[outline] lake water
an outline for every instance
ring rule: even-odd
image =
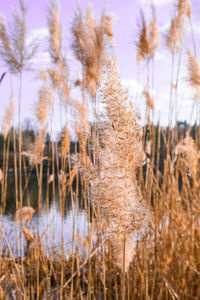
[[[23,199],[23,206],[32,206],[37,212],[33,215],[33,219],[32,221],[34,226],[27,224],[26,225],[30,232],[36,236],[39,234],[45,250],[48,254],[52,248],[61,254],[62,235],[64,239],[64,246],[66,255],[71,251],[72,247],[73,234],[77,235],[82,238],[87,238],[88,234],[88,227],[89,223],[87,214],[84,208],[84,205],[81,201],[80,196],[78,201],[71,203],[71,198],[66,196],[66,201],[65,205],[64,218],[62,216],[59,205],[58,186],[57,181],[55,185],[55,201],[53,201],[52,191],[52,187],[50,183],[48,194],[50,196],[48,197],[49,201],[47,201],[47,182],[44,176],[43,180],[42,201],[42,209],[40,214],[38,211],[38,188],[36,176],[32,176],[29,181],[29,185]],[[8,186],[6,207],[5,214],[0,216],[0,223],[7,238],[12,251],[15,256],[17,255],[17,246],[20,252],[20,242],[16,245],[16,236],[20,237],[20,227],[22,226],[14,221],[15,210],[16,212],[15,197],[14,178],[9,175],[8,182]],[[5,240],[1,233],[0,244],[0,251],[8,251]],[[25,239],[23,244],[26,245]]]

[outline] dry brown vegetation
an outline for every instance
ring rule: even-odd
[[[134,106],[121,82],[117,66],[117,59],[113,54],[112,37],[112,18],[103,13],[99,23],[94,17],[90,6],[85,17],[80,9],[77,10],[72,26],[72,48],[82,67],[82,77],[73,81],[76,87],[80,88],[81,101],[71,100],[68,65],[63,52],[58,3],[52,0],[48,11],[49,51],[53,68],[40,71],[40,78],[43,84],[38,93],[38,101],[35,111],[40,130],[35,140],[27,149],[22,143],[20,114],[21,106],[21,95],[19,99],[19,127],[17,140],[17,130],[9,131],[13,109],[12,105],[6,110],[3,127],[4,145],[2,153],[2,165],[0,170],[1,208],[0,214],[4,214],[6,207],[10,141],[12,137],[14,148],[14,157],[13,161],[16,210],[14,221],[20,228],[20,235],[16,229],[16,254],[0,221],[0,299],[174,299],[200,299],[200,144],[200,126],[196,123],[194,138],[191,137],[191,126],[187,130],[186,135],[178,131],[177,120],[174,128],[169,127],[165,131],[159,124],[156,128],[151,117],[155,108],[153,99],[150,93],[149,86],[145,86],[143,94],[146,98],[146,117],[147,124],[143,129],[138,125]],[[58,189],[60,211],[62,215],[61,234],[61,247],[59,251],[49,240],[49,249],[45,248],[42,238],[38,231],[34,230],[33,217],[35,209],[28,205],[25,197],[30,177],[34,169],[37,177],[37,213],[42,212],[42,193],[45,176],[47,188],[45,207],[49,212],[50,202],[49,192],[52,190],[54,205],[56,200],[55,194]],[[25,48],[25,22],[26,8],[20,0],[20,13],[14,15],[14,32],[8,34],[4,19],[0,16],[0,50],[1,58],[8,67],[11,73],[17,74],[20,79],[37,47]],[[75,114],[74,128],[78,138],[72,154],[68,124],[61,123],[61,144],[51,141],[45,150],[45,139],[55,100],[59,101],[60,107],[64,108],[67,114],[69,108],[73,107]],[[153,19],[147,27],[143,14],[141,31],[137,43],[137,62],[147,61],[147,65],[152,61],[160,40],[155,12],[153,10]],[[72,206],[84,206],[88,221],[87,236],[83,237],[73,231],[71,252],[65,253],[64,226],[64,218],[67,213],[69,200]],[[174,57],[181,49],[183,41],[182,31],[186,17],[191,19],[191,7],[188,1],[179,0],[176,13],[167,36],[167,46]],[[194,103],[199,100],[200,82],[200,67],[195,55],[189,50],[188,55],[188,80],[195,90]],[[88,108],[90,100],[93,110],[93,124],[88,122]],[[172,108],[172,88],[178,89],[178,82],[170,82],[171,90],[169,112]],[[47,160],[47,175],[43,173],[44,161]],[[104,106],[103,113],[99,111],[99,102]]]

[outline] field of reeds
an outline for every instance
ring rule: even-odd
[[[49,42],[48,48],[51,59],[51,68],[39,70],[38,75],[41,81],[35,112],[38,125],[37,130],[23,130],[21,115],[23,107],[23,77],[31,66],[32,59],[37,53],[37,44],[26,44],[26,19],[27,9],[24,2],[19,0],[19,11],[14,13],[12,30],[8,30],[5,19],[0,15],[0,58],[19,85],[19,98],[15,102],[12,96],[5,112],[0,141],[0,299],[178,299],[200,299],[200,116],[199,112],[200,96],[200,65],[196,57],[198,49],[192,29],[192,11],[189,0],[179,0],[165,40],[165,44],[172,61],[169,93],[168,126],[164,127],[154,121],[155,104],[151,91],[154,73],[154,57],[161,39],[157,25],[156,10],[152,8],[152,21],[148,24],[141,13],[141,25],[137,42],[137,68],[142,68],[148,78],[144,86],[143,96],[146,100],[145,117],[145,125],[141,127],[138,109],[121,82],[113,42],[112,18],[103,11],[100,20],[96,20],[90,6],[86,13],[77,8],[71,27],[72,40],[71,45],[75,57],[81,66],[81,76],[72,82],[64,48],[59,17],[59,4],[53,0],[49,4],[47,19]],[[187,63],[187,79],[194,91],[194,96],[191,100],[191,118],[195,119],[194,124],[179,122],[177,115],[177,97],[181,79],[179,75],[180,65]],[[50,212],[53,206],[60,213],[59,228],[52,233],[48,227],[42,233],[40,229],[41,216]],[[187,51],[187,62],[180,60],[184,42],[183,30],[186,23],[190,24],[193,40],[193,49]],[[60,125],[60,139],[51,139],[55,101],[61,110],[56,112]],[[66,219],[70,210],[72,231],[66,236]],[[80,100],[74,100],[70,91],[74,88],[79,89]],[[85,221],[77,226],[77,216],[80,211],[85,215]],[[13,126],[13,111],[18,111],[18,126]],[[70,128],[77,138],[70,140]],[[33,190],[34,200],[29,195],[35,181]],[[62,119],[63,111],[68,117],[67,121]],[[8,74],[2,74],[1,85]],[[72,110],[75,117],[69,116]]]

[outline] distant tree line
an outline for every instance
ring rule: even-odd
[[[185,137],[189,129],[190,131],[190,136],[197,142],[198,138],[197,137],[198,132],[200,132],[200,126],[195,125],[191,126],[185,121],[183,122],[178,122],[175,128],[170,129],[167,127],[161,127],[158,125],[147,125],[143,128],[144,136],[143,135],[144,142],[144,146],[154,135],[154,143],[155,147],[154,152],[154,160],[155,168],[158,167],[162,174],[164,166],[163,166],[166,155],[167,148],[166,147],[166,140],[168,139],[168,135],[170,135],[170,141],[171,149],[173,149],[176,143]],[[22,129],[22,138],[23,150],[27,151],[34,142],[37,136],[37,132],[34,128],[28,121]],[[9,161],[9,168],[13,168],[14,165],[13,160],[14,145],[13,142],[13,127],[11,127],[9,132],[10,136],[10,140],[9,153],[10,156]],[[51,157],[52,145],[51,137],[47,132],[45,142],[44,156]],[[4,138],[2,133],[0,133],[0,168],[2,168],[3,160],[3,156]],[[75,151],[79,152],[79,141],[70,141],[70,154],[74,154]],[[58,148],[60,147],[61,143],[61,134],[57,141]],[[44,160],[44,172],[46,172],[48,162]],[[18,145],[18,133],[19,132],[15,131],[17,142],[16,144]],[[152,157],[148,152],[146,153],[147,159]],[[159,158],[159,166],[157,166],[158,156]],[[171,151],[169,149],[169,154],[172,155]],[[29,160],[26,156],[25,161]],[[159,148],[157,147],[159,142]]]

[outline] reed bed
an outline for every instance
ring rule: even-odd
[[[179,86],[179,74],[181,59],[176,66],[176,58],[183,49],[184,37],[182,33],[186,22],[192,23],[192,9],[188,0],[179,0],[165,42],[172,60],[169,99],[169,123],[166,129],[159,124],[154,125],[154,112],[156,108],[151,91],[154,74],[154,56],[160,41],[155,9],[152,9],[152,21],[147,25],[143,14],[141,14],[141,26],[137,43],[137,57],[138,69],[144,63],[147,76],[147,83],[144,87],[142,96],[146,98],[146,125],[142,128],[137,122],[137,109],[122,84],[117,65],[117,59],[114,55],[112,17],[103,12],[100,20],[95,19],[90,6],[85,14],[78,8],[71,26],[72,40],[72,47],[75,57],[81,64],[81,76],[77,78],[70,78],[70,72],[64,51],[62,36],[62,28],[59,18],[59,3],[53,0],[50,2],[47,18],[47,25],[49,32],[49,52],[51,59],[51,68],[39,70],[38,74],[41,81],[35,113],[38,124],[38,132],[28,132],[28,139],[21,125],[23,75],[31,66],[31,60],[36,53],[37,44],[26,46],[26,17],[27,9],[22,0],[19,0],[19,11],[13,15],[13,31],[8,31],[4,18],[0,16],[0,54],[3,62],[20,83],[18,105],[18,128],[12,127],[14,106],[13,93],[3,121],[0,160],[0,189],[1,193],[0,222],[0,299],[164,299],[200,299],[200,127],[198,113],[194,125],[188,124],[184,129],[179,124],[176,112],[176,98]],[[188,82],[194,89],[194,96],[192,114],[199,109],[200,73],[200,65],[196,57],[196,47],[193,35],[194,49],[187,52],[188,58]],[[49,213],[52,207],[56,207],[61,216],[59,228],[59,246],[55,243],[57,232],[40,231],[40,218],[42,214]],[[60,136],[59,141],[52,141],[49,132],[53,125],[54,105],[59,102]],[[1,221],[12,205],[12,209],[11,228]],[[70,211],[72,231],[66,239],[66,218]],[[35,202],[30,201],[31,179],[34,175],[36,184],[34,188]],[[77,229],[77,219],[78,212],[84,213],[85,223]],[[71,92],[73,88],[80,89],[80,100],[73,99]],[[77,137],[76,142],[70,140],[70,127],[73,127]],[[11,176],[13,196],[10,202],[8,186]],[[88,111],[92,106],[92,121],[89,121]],[[74,114],[74,119],[69,115],[72,110]],[[0,82],[6,79],[3,74]],[[64,112],[67,118],[62,118]]]

